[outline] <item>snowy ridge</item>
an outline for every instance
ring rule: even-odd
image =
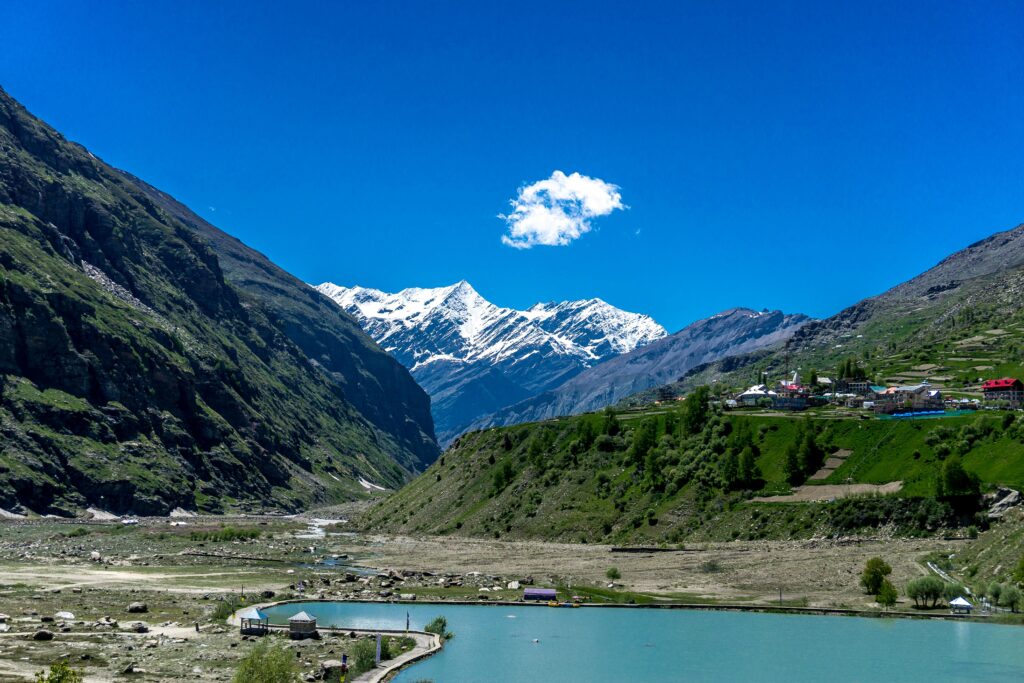
[[[412,287],[393,294],[356,286],[351,289],[326,282],[316,288],[355,316],[371,336],[383,347],[412,369],[436,362],[461,362],[518,363],[539,353],[573,357],[586,368],[609,357],[633,350],[665,336],[665,329],[648,316],[620,310],[599,299],[553,303],[538,303],[524,311],[496,306],[482,297],[465,280],[450,286],[430,289]]]
[[[431,397],[436,434],[442,443],[458,435],[472,420],[553,388],[610,358],[632,351],[665,337],[666,331],[648,316],[622,311],[598,299],[553,303],[538,303],[523,311],[493,305],[464,281],[443,288],[409,288],[393,294],[365,287],[343,287],[327,282],[315,288],[354,316],[368,334],[408,369]]]

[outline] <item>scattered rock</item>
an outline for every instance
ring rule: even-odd
[[[33,636],[33,640],[38,641],[49,641],[54,639],[54,633],[48,630],[44,629],[39,629]]]
[[[127,612],[130,613],[144,613],[148,612],[148,607],[145,603],[139,602],[133,602],[128,605]]]

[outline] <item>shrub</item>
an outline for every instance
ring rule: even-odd
[[[49,673],[39,671],[36,675],[36,683],[82,683],[84,679],[83,671],[71,669],[67,662],[61,661],[51,666]]]
[[[613,566],[608,569],[605,574],[608,579],[613,581],[621,579],[621,573],[618,568]]]
[[[455,636],[453,633],[447,630],[447,619],[443,616],[438,616],[424,627],[424,631],[437,634],[446,640],[450,639]]]
[[[249,529],[227,526],[213,531],[194,531],[190,533],[190,540],[194,541],[211,542],[229,542],[239,540],[250,540],[258,538],[261,534],[260,529]]]
[[[892,583],[887,579],[883,579],[876,598],[878,604],[886,608],[889,608],[895,605],[898,597],[896,589]]]
[[[273,642],[271,637],[264,637],[242,660],[233,679],[233,683],[293,683],[298,680],[298,671],[295,664],[295,657],[279,643]]]

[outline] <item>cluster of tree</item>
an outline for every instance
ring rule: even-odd
[[[940,600],[944,595],[945,583],[937,577],[933,576],[925,576],[911,581],[907,584],[906,591],[907,596],[914,601],[915,607],[922,608],[935,608]]]
[[[848,379],[864,379],[866,375],[865,371],[860,365],[856,358],[849,357],[839,363],[837,370],[837,375],[839,380]]]
[[[978,594],[983,597],[987,596],[991,601],[994,606],[1002,606],[1008,608],[1013,612],[1017,612],[1024,601],[1024,595],[1018,587],[1012,584],[1003,584],[994,582]]]
[[[995,440],[1002,437],[1004,433],[1015,440],[1024,441],[1024,422],[1017,420],[1011,413],[997,419],[992,417],[981,415],[970,423],[957,428],[949,426],[939,426],[930,431],[924,441],[932,449],[938,459],[943,460],[951,455],[965,456],[980,443]]]
[[[799,424],[795,442],[787,448],[784,464],[784,473],[789,483],[795,486],[803,483],[806,478],[818,470],[824,462],[825,456],[824,449],[818,444],[815,424],[808,419]]]

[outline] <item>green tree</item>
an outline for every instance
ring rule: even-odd
[[[1013,573],[1013,579],[1019,584],[1024,584],[1024,556],[1022,556],[1017,563]]]
[[[611,407],[604,409],[604,416],[602,429],[603,433],[609,436],[615,436],[620,433],[621,429],[616,412]]]
[[[270,637],[264,637],[257,644],[242,660],[233,679],[233,683],[293,683],[298,680],[298,670],[295,663],[295,656]]]
[[[724,484],[727,489],[735,489],[740,482],[739,467],[739,461],[734,450],[728,449],[720,461],[720,473]]]
[[[963,585],[955,583],[946,583],[943,588],[943,597],[947,602],[963,596],[968,593]]]
[[[633,432],[631,444],[626,453],[626,459],[627,463],[637,466],[642,466],[649,452],[654,446],[656,442],[657,429],[658,423],[656,418],[651,417],[644,420],[641,423]]]
[[[1012,612],[1016,613],[1020,608],[1022,600],[1022,594],[1020,589],[1012,585],[1005,588],[1002,593],[1002,601],[1005,606],[1010,608]]]
[[[893,607],[897,601],[897,591],[894,585],[887,579],[883,579],[876,597],[877,602],[886,609]]]
[[[687,434],[694,435],[699,433],[703,430],[709,419],[711,414],[710,400],[711,396],[709,386],[703,385],[691,391],[684,402],[681,422],[683,428]]]
[[[622,577],[619,569],[613,566],[608,569],[605,574],[608,579],[614,581],[618,580]]]
[[[873,557],[868,560],[860,578],[860,583],[869,595],[878,595],[886,579],[892,572],[892,567],[879,557]]]
[[[978,495],[980,488],[978,478],[964,470],[959,458],[955,455],[944,460],[939,480],[938,491],[939,496],[961,496]]]
[[[926,576],[913,580],[908,583],[906,590],[907,596],[914,600],[915,606],[919,608],[934,608],[943,595],[944,585],[943,581],[933,576]]]
[[[584,450],[589,450],[593,444],[596,437],[593,427],[589,419],[582,419],[579,425],[578,433],[581,444]]]
[[[987,593],[991,599],[994,606],[998,606],[1003,592],[1003,585],[997,582],[994,582],[989,585]]]
[[[499,493],[511,483],[515,475],[511,464],[508,460],[504,460],[497,468],[492,476],[492,483],[494,492]]]
[[[82,683],[84,680],[84,675],[82,671],[78,670],[73,670],[66,661],[61,661],[52,665],[48,673],[41,671],[36,673],[36,683]]]
[[[751,489],[755,487],[761,478],[761,473],[756,461],[756,456],[752,446],[747,446],[742,451],[739,458],[739,476],[742,483],[745,488]]]
[[[804,474],[800,466],[796,447],[791,444],[786,449],[783,471],[787,480],[791,485],[796,486],[800,484],[804,481]]]

